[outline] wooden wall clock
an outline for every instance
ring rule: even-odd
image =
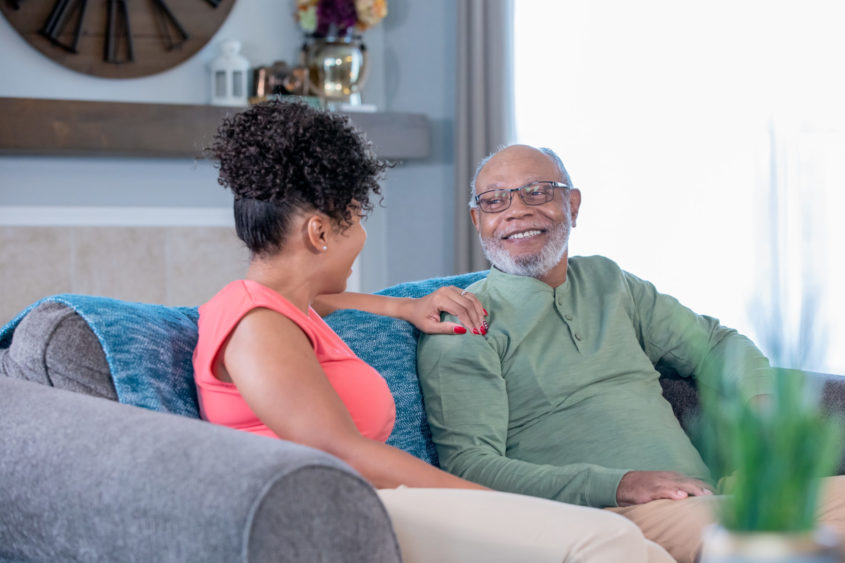
[[[23,38],[40,52],[63,66],[82,73],[107,78],[133,78],[151,75],[171,68],[190,58],[206,44],[225,21],[236,0],[0,0],[0,11]]]

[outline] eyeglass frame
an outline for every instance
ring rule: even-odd
[[[485,213],[490,213],[494,214],[503,212],[511,207],[513,199],[513,192],[518,192],[521,200],[526,206],[539,206],[554,200],[554,191],[552,191],[552,197],[545,201],[540,203],[527,203],[523,190],[528,187],[535,184],[545,184],[550,185],[552,189],[573,189],[570,185],[561,182],[549,180],[534,180],[522,186],[513,188],[497,188],[489,190],[473,196],[472,201],[474,203],[473,207],[478,209]],[[508,194],[508,202],[506,206],[500,210],[496,211],[486,211],[480,205],[480,198],[484,195],[492,192],[503,192]]]

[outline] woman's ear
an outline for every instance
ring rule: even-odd
[[[326,251],[331,225],[327,218],[316,213],[309,216],[306,220],[306,240],[309,245],[312,252],[319,253]]]

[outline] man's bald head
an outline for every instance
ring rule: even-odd
[[[559,180],[572,187],[572,181],[561,159],[552,149],[544,147],[535,147],[528,145],[521,145],[517,144],[504,147],[498,149],[481,160],[476,169],[470,184],[470,192],[469,207],[475,207],[475,198],[477,186],[479,176],[488,163],[500,155],[506,156],[515,152],[520,152],[528,150],[541,152],[549,158],[558,170],[560,175]]]

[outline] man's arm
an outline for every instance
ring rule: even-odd
[[[418,366],[428,419],[443,468],[461,477],[495,489],[584,505],[600,507],[617,505],[617,486],[628,470],[581,463],[559,466],[536,464],[509,458],[506,452],[509,414],[508,398],[498,353],[484,338],[458,339],[435,335],[422,335],[418,351]]]
[[[749,339],[732,329],[722,326],[717,319],[697,314],[681,304],[671,296],[660,294],[652,284],[626,272],[625,279],[635,305],[634,320],[644,350],[654,364],[663,360],[682,376],[696,378],[701,384],[713,386],[726,381],[736,388],[718,389],[723,393],[739,392],[747,399],[771,393],[773,378],[769,361]]]

